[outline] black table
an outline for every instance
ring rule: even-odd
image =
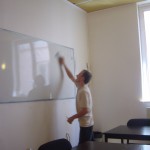
[[[145,145],[131,144],[127,144],[111,143],[110,143],[94,142],[96,141],[92,142],[86,142],[76,147],[72,148],[72,150],[150,150],[150,145]]]
[[[109,142],[108,141],[109,138],[116,139],[121,139],[121,142],[122,144],[124,139],[131,140],[141,140],[150,141],[150,127],[147,126],[143,127],[129,127],[125,125],[121,125],[106,132],[104,132],[105,138],[105,142]]]

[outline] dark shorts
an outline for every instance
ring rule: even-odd
[[[89,126],[91,127],[80,127],[80,131],[79,140],[79,144],[80,144],[87,141],[94,141],[93,128],[93,126]]]

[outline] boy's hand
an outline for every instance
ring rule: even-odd
[[[62,66],[64,63],[64,58],[63,57],[59,57],[59,62]]]
[[[73,115],[72,117],[68,118],[67,121],[68,123],[72,124],[72,123],[74,119]]]

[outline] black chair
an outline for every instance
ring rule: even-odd
[[[130,127],[139,127],[146,126],[150,126],[150,119],[142,118],[139,118],[135,119],[131,119],[127,122],[127,126]]]
[[[59,139],[52,141],[48,142],[42,145],[37,149],[39,150],[71,150],[72,148],[72,146],[70,142],[66,139],[62,138],[63,139]]]
[[[146,126],[150,126],[150,119],[144,118],[134,118],[136,119],[131,119],[127,122],[127,126],[130,127],[139,127]],[[127,138],[127,143],[129,143],[129,141]]]

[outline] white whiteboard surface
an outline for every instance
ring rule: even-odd
[[[64,70],[63,71],[58,62],[58,57],[61,56],[65,57],[65,61],[74,75],[74,56],[73,49],[56,44],[36,38],[6,30],[0,28],[0,103],[14,102],[35,101],[41,100],[64,99],[75,98],[75,86],[67,76]]]

